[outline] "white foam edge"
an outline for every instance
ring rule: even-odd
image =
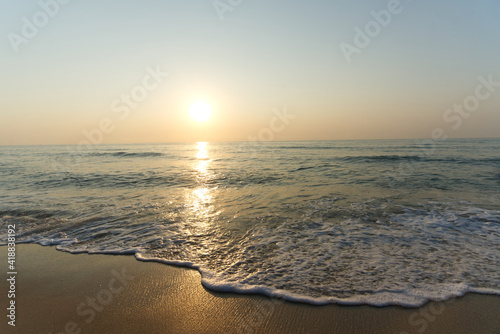
[[[179,267],[185,267],[198,270],[201,275],[201,283],[203,287],[216,292],[243,294],[256,294],[292,302],[310,304],[318,306],[332,304],[355,306],[366,305],[378,307],[395,306],[401,306],[407,308],[418,308],[431,301],[439,302],[463,296],[468,293],[495,295],[500,295],[500,289],[486,288],[476,288],[463,284],[447,284],[446,293],[441,293],[439,297],[431,298],[425,296],[425,291],[415,291],[418,293],[408,293],[404,291],[379,291],[369,295],[362,295],[348,298],[322,297],[317,298],[282,290],[260,285],[246,285],[241,283],[216,280],[215,273],[189,261],[167,260],[143,255],[144,249],[140,248],[103,250],[94,250],[82,247],[74,249],[64,247],[78,241],[74,239],[53,239],[33,240],[37,237],[30,240],[24,240],[15,244],[28,244],[33,243],[45,246],[55,246],[56,250],[74,254],[80,253],[114,255],[134,255],[135,259],[142,262],[156,262]]]

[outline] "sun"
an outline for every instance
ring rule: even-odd
[[[193,103],[190,107],[189,112],[192,119],[198,122],[205,122],[209,119],[210,119],[212,111],[211,107],[207,102],[203,101],[198,101]]]

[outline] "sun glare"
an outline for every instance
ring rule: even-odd
[[[197,101],[192,104],[189,111],[190,115],[192,119],[198,122],[203,122],[207,121],[210,117],[212,112],[210,105],[207,102],[203,101]]]

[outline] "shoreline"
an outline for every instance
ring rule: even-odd
[[[228,333],[394,333],[402,334],[423,333],[500,333],[500,296],[469,293],[464,296],[443,302],[430,302],[419,308],[406,308],[399,306],[374,307],[365,305],[351,306],[332,304],[320,306],[269,298],[262,295],[210,291],[202,286],[200,273],[196,269],[174,266],[152,261],[141,261],[132,256],[82,253],[73,254],[56,250],[54,246],[43,246],[25,243],[16,245],[16,327],[7,325],[8,300],[2,303],[3,314],[0,332],[5,333]],[[0,259],[5,276],[7,271],[7,246],[0,246]],[[2,280],[0,293],[5,294],[9,291],[8,280]]]

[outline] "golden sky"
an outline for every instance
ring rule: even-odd
[[[499,3],[492,1],[443,1],[437,2],[383,1],[293,1],[285,2],[254,1],[220,9],[211,2],[170,1],[166,2],[110,1],[105,3],[94,1],[59,3],[54,1],[52,7],[45,8],[36,2],[10,2],[2,12],[4,43],[0,56],[2,71],[0,106],[0,144],[75,144],[85,139],[103,143],[187,142],[194,141],[244,141],[253,136],[277,140],[409,138],[429,138],[437,127],[451,137],[497,137],[500,120],[500,43]],[[204,123],[191,118],[190,111],[195,103],[203,103],[210,111],[210,116]],[[276,112],[293,115],[283,121]],[[460,111],[468,103],[470,111]]]

